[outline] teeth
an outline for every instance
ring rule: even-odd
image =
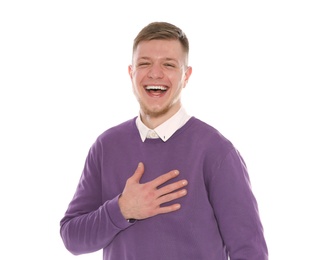
[[[168,89],[167,88],[163,86],[146,86],[146,90],[160,90],[164,91]]]

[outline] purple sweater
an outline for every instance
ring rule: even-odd
[[[268,260],[267,248],[255,198],[252,192],[245,163],[234,146],[215,129],[193,117],[165,143],[159,139],[147,139],[142,142],[135,122],[135,118],[110,129],[100,135],[90,149],[76,192],[61,222],[61,235],[67,249],[74,254],[83,254],[103,249],[103,260],[227,260],[229,255],[231,260]],[[177,200],[182,206],[180,210],[131,223],[127,222],[121,214],[118,204],[118,198],[124,187],[127,179],[133,174],[139,162],[143,162],[146,170],[140,182],[148,182],[162,174],[177,168],[181,174],[174,180],[188,179],[187,195]]]

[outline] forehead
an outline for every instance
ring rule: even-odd
[[[181,44],[178,40],[151,40],[147,41],[141,41],[138,45],[133,54],[134,58],[134,59],[151,58],[156,59],[154,58],[161,59],[173,59],[180,60],[184,58],[185,54]]]

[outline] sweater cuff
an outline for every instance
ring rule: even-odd
[[[120,194],[111,200],[106,204],[106,209],[109,216],[113,224],[120,229],[124,229],[134,224],[134,222],[130,222],[124,218],[121,212],[118,201],[121,194]]]

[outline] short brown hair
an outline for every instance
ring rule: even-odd
[[[166,22],[152,22],[143,28],[138,34],[134,40],[133,47],[133,52],[135,51],[138,45],[141,41],[146,41],[163,39],[168,40],[179,40],[183,48],[183,49],[187,56],[189,52],[189,42],[187,37],[183,31],[181,29],[174,25]]]

